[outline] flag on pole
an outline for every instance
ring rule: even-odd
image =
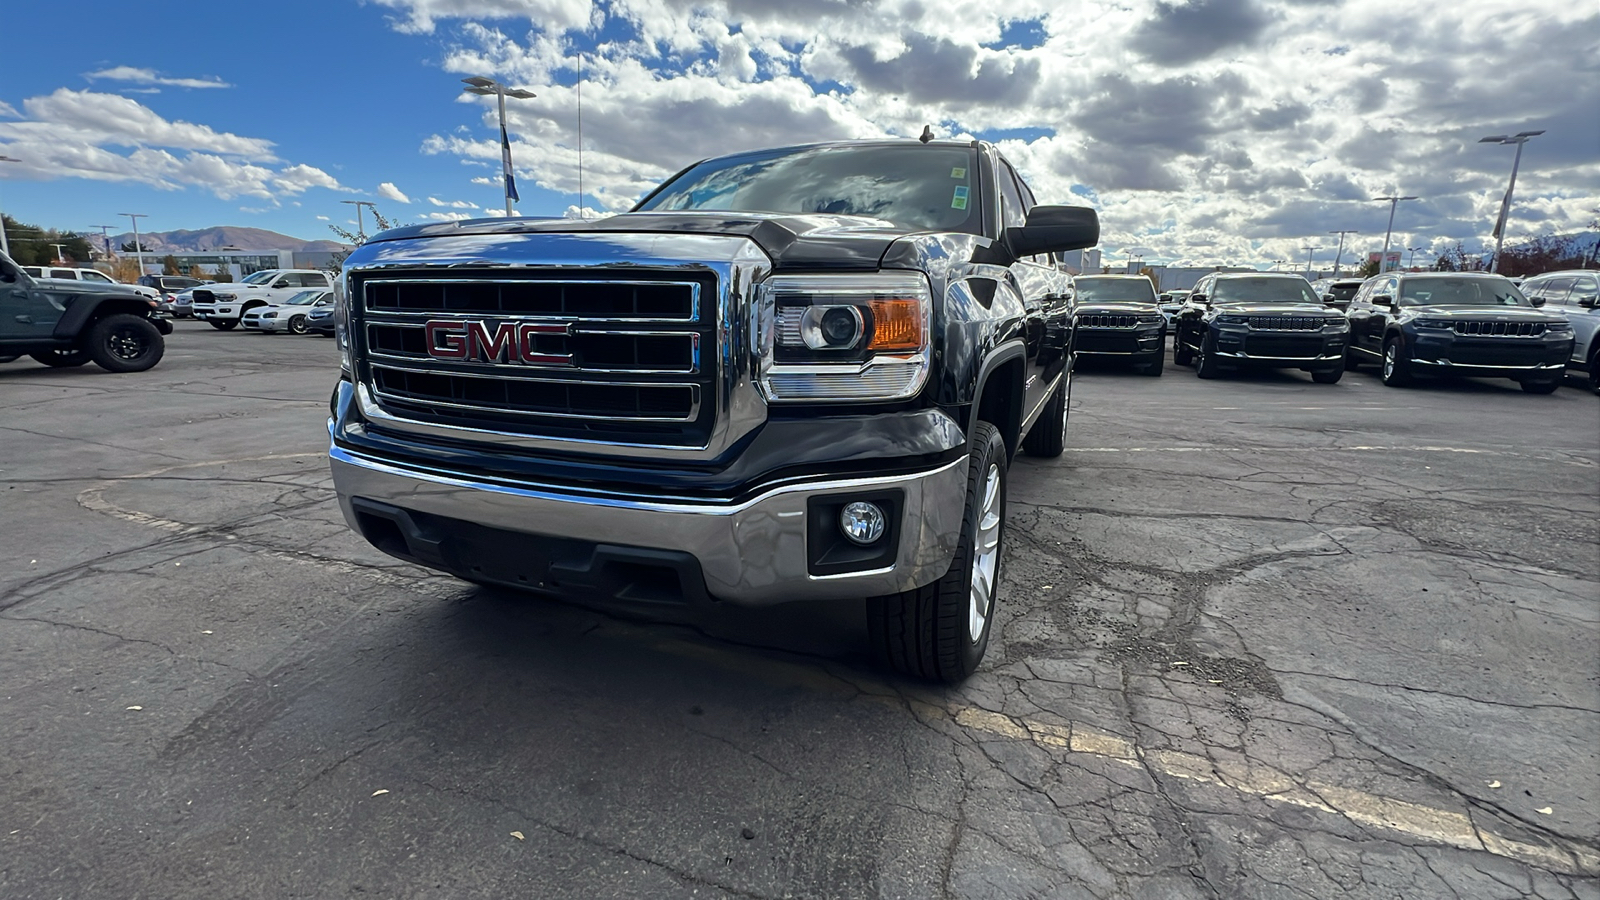
[[[515,184],[511,158],[511,150],[506,129],[503,124],[501,128],[502,136],[502,150],[505,185],[505,195],[509,200],[521,202]]]

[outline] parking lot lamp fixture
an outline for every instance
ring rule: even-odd
[[[101,230],[104,249],[108,260],[113,256],[109,239],[109,230],[119,226],[111,225],[95,225],[89,227]]]
[[[9,245],[5,230],[3,226],[4,219],[2,214],[0,214],[0,252],[9,257]],[[4,155],[0,155],[0,162],[7,162],[14,163],[21,162],[21,160]]]
[[[1321,247],[1306,245],[1301,248],[1307,251],[1308,255],[1306,271],[1308,279],[1312,273],[1312,261],[1314,254]]]
[[[467,93],[483,96],[497,95],[498,103],[505,195],[505,213],[507,217],[514,216],[513,201],[520,201],[515,185],[510,147],[507,129],[505,100],[507,96],[518,99],[531,99],[537,96],[533,91],[509,88],[495,80],[480,76],[474,76],[461,80],[468,86],[462,90]],[[578,203],[581,209],[582,201],[581,195]]]
[[[50,243],[56,249],[56,262],[63,265],[65,264],[65,259],[62,248],[67,245],[60,243]]]
[[[1509,184],[1503,197],[1500,210],[1493,233],[1496,240],[1495,251],[1490,267],[1490,272],[1497,272],[1500,260],[1504,234],[1514,190],[1523,147],[1531,138],[1546,133],[1542,130],[1520,132],[1515,135],[1495,135],[1481,138],[1479,143],[1514,144],[1516,148]]]
[[[1329,234],[1337,234],[1339,237],[1338,248],[1336,252],[1332,278],[1338,278],[1342,256],[1342,250],[1346,235],[1360,233],[1355,230],[1340,230],[1338,231],[1330,231]]]
[[[134,234],[135,253],[138,265],[138,275],[142,276],[145,274],[143,266],[142,244],[140,240],[137,222],[137,218],[148,217],[148,214],[140,214],[120,213],[119,215],[130,218]]]
[[[1417,196],[1381,196],[1383,197],[1372,198],[1373,202],[1391,202],[1391,208],[1383,246],[1380,256],[1380,263],[1379,274],[1388,270],[1387,256],[1391,240],[1393,222],[1398,202],[1421,199]]]
[[[1408,269],[1414,269],[1415,254],[1420,251],[1426,249],[1425,247],[1415,247],[1411,248],[1407,248],[1410,254],[1407,266]]]
[[[373,207],[375,218],[377,216],[374,202],[370,201],[352,200],[343,200],[340,202],[348,204],[355,205],[357,209],[358,221],[358,229],[357,234],[361,240],[365,241],[364,224],[362,214],[362,207]]]

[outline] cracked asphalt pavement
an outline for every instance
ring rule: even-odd
[[[1076,376],[1066,455],[1013,466],[1005,581],[989,660],[965,685],[947,689],[889,678],[868,666],[858,603],[727,611],[693,630],[475,587],[383,557],[346,530],[329,490],[323,420],[337,365],[331,341],[225,332],[180,321],[161,366],[140,376],[42,368],[24,360],[0,369],[0,897],[555,897],[1600,898],[1600,403],[1576,387],[1542,398],[1490,380],[1389,390],[1366,371],[1327,387],[1292,372],[1199,381],[1185,368],[1156,379],[1104,370]]]

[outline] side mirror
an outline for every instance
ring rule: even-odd
[[[1005,239],[1014,254],[1024,256],[1052,252],[1061,252],[1091,247],[1098,243],[1100,232],[1097,213],[1092,209],[1081,207],[1057,206],[1037,206],[1029,211],[1025,226],[1006,229]]]
[[[1596,307],[1597,303],[1597,296],[1585,296],[1577,299],[1577,305],[1583,308],[1592,309]]]
[[[1531,306],[1535,308],[1539,308],[1544,306],[1546,302],[1544,296],[1535,296],[1528,298]]]
[[[1371,302],[1374,306],[1393,307],[1393,299],[1392,295],[1384,294],[1376,294],[1371,297]]]
[[[1192,294],[1188,299],[1193,302],[1200,305],[1204,305],[1208,303],[1208,298],[1205,294]]]

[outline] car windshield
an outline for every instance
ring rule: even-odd
[[[835,214],[867,216],[914,228],[977,232],[979,220],[975,180],[975,151],[966,147],[926,146],[909,142],[898,146],[874,145],[773,150],[711,160],[695,165],[637,206],[638,211],[714,210],[809,214]]]
[[[257,272],[243,278],[241,283],[248,284],[259,284],[270,280],[276,272],[269,270]]]
[[[1298,277],[1255,277],[1222,278],[1217,280],[1210,299],[1214,303],[1293,303],[1322,304],[1307,281]]]
[[[1330,299],[1337,301],[1347,301],[1352,300],[1361,286],[1361,282],[1349,282],[1347,283],[1337,283],[1329,286],[1326,291],[1326,296]]]
[[[1531,305],[1517,287],[1503,277],[1422,276],[1403,279],[1400,288],[1399,303],[1406,306],[1427,305],[1500,306],[1527,307]]]
[[[1158,301],[1153,288],[1147,278],[1134,278],[1084,277],[1074,281],[1079,302],[1117,302],[1153,304]]]
[[[297,293],[284,303],[284,305],[309,305],[313,303],[322,296],[325,292],[321,290],[308,290]]]

